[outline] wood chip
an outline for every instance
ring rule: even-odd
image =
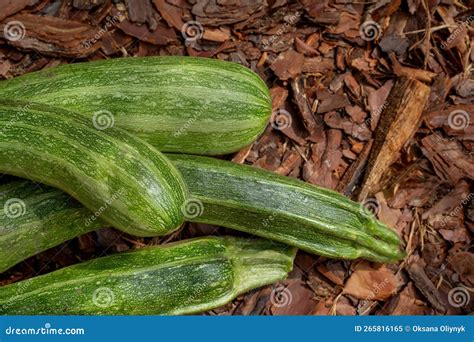
[[[386,300],[394,294],[398,285],[398,281],[393,272],[384,266],[376,268],[366,262],[362,262],[357,266],[345,285],[343,292],[344,293],[366,301],[373,300]]]
[[[365,199],[368,195],[377,191],[378,184],[389,166],[398,158],[401,149],[416,131],[419,125],[423,109],[427,103],[430,91],[429,87],[416,80],[404,78],[398,81],[393,88],[388,99],[387,105],[382,112],[380,121],[375,132],[375,140],[369,158],[366,174],[362,188],[359,195],[359,201]]]

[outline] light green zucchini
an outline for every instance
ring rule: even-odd
[[[253,167],[235,164],[225,161],[203,157],[167,154],[183,176],[190,191],[190,197],[182,208],[188,221],[201,222],[220,225],[296,246],[308,252],[334,258],[353,259],[360,257],[380,262],[389,262],[399,260],[404,255],[399,250],[400,240],[396,233],[374,218],[366,214],[361,205],[351,201],[337,193]],[[21,222],[9,219],[0,212],[0,226],[10,226],[14,228],[0,236],[0,272],[4,271],[28,257],[54,246],[71,238],[93,230],[98,227],[83,224],[91,214],[81,209],[76,202],[70,201],[61,206],[55,204],[43,203],[44,209],[36,216],[36,206],[40,206],[41,199],[47,195],[50,201],[57,197],[57,202],[63,201],[64,195],[57,189],[47,188],[36,192],[26,189],[33,187],[29,181],[18,181],[0,186],[0,207],[12,196],[17,196],[32,208],[26,211]],[[62,227],[64,220],[69,215],[76,218],[67,227]],[[28,238],[35,234],[39,236],[33,248]]]
[[[190,314],[208,310],[226,304],[240,294],[255,288],[284,279],[291,270],[296,249],[266,240],[209,237],[183,241],[161,246],[143,248],[134,251],[91,260],[50,273],[6,286],[0,288],[0,315],[95,315],[99,314],[114,315],[147,315],[152,314],[167,315]]]
[[[116,126],[129,131],[142,138],[161,151],[213,155],[234,152],[251,143],[263,132],[271,112],[271,100],[267,86],[254,72],[235,63],[206,58],[180,57],[145,57],[141,58],[123,58],[65,65],[24,75],[11,80],[0,82],[0,98],[23,99],[47,104],[83,113],[101,127]]]
[[[184,220],[181,208],[187,195],[186,187],[179,173],[165,156],[143,141],[118,128],[102,131],[95,129],[92,123],[81,115],[44,105],[0,100],[0,172],[26,178],[53,186],[68,193],[93,212],[88,221],[93,221],[99,216],[115,227],[131,234],[142,236],[153,236],[167,234],[178,228]],[[11,214],[15,219],[16,213]]]

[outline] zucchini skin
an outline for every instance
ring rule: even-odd
[[[121,314],[134,315],[147,315],[151,314],[168,315],[190,314],[205,311],[225,304],[246,291],[284,279],[291,270],[296,250],[290,247],[265,240],[253,240],[225,237],[209,237],[182,241],[161,246],[149,247],[88,261],[0,288],[0,315],[117,315]]]
[[[99,217],[121,230],[139,236],[152,236],[168,234],[183,224],[184,218],[181,208],[187,195],[187,189],[178,171],[165,156],[143,141],[116,127],[103,131],[95,130],[92,121],[85,119],[82,115],[39,104],[13,102],[0,99],[0,172],[26,178],[47,184],[65,191],[94,213],[94,217]]]
[[[0,82],[0,96],[7,98],[29,100],[83,113],[90,119],[98,111],[105,110],[112,113],[115,126],[124,129],[145,140],[162,152],[173,152],[214,155],[224,154],[237,151],[253,142],[263,132],[271,113],[271,99],[268,88],[258,75],[239,64],[207,58],[183,57],[171,56],[165,57],[117,58],[108,60],[62,65],[55,68],[30,73],[11,80]]]
[[[332,258],[354,259],[363,258],[378,262],[394,262],[404,257],[404,253],[399,250],[400,238],[395,232],[370,215],[364,215],[361,205],[334,191],[315,186],[296,179],[281,176],[269,171],[213,158],[180,154],[166,154],[182,174],[192,197],[203,204],[199,215],[187,219],[196,222],[214,224],[238,230],[298,247],[308,252]]]
[[[25,180],[16,180],[0,185],[0,273],[5,271],[14,265],[26,259],[47,249],[58,245],[73,238],[94,230],[108,226],[108,224],[99,218],[95,220],[90,220],[93,213],[63,191],[51,187]],[[16,203],[20,206],[17,215],[7,215],[6,210],[7,200],[16,199]]]
[[[181,173],[189,189],[191,198],[199,200],[202,204],[201,216],[187,218],[191,221],[220,225],[281,242],[298,247],[308,252],[333,258],[351,259],[364,258],[379,262],[394,262],[404,256],[399,250],[400,241],[397,234],[374,218],[361,215],[361,206],[337,193],[269,172],[252,167],[206,157],[166,154]],[[0,236],[0,273],[23,260],[67,240],[106,225],[102,222],[97,222],[97,227],[83,224],[92,213],[82,210],[72,201],[63,207],[50,208],[54,215],[37,218],[33,214],[36,209],[27,210],[22,221],[7,221],[4,214],[0,215],[0,225],[12,225],[16,228]],[[43,195],[41,191],[28,195],[26,188],[34,188],[31,182],[23,180],[10,183],[0,186],[0,194],[5,193],[0,199],[0,208],[10,196],[5,190],[9,187],[18,190],[15,196],[29,203],[38,203]],[[33,249],[28,239],[32,232],[40,232],[42,238]],[[46,187],[43,191],[51,194],[51,198],[64,196],[60,190]],[[64,220],[68,215],[78,218],[70,222],[71,228],[62,227]]]

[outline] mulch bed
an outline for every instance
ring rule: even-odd
[[[382,265],[359,260],[353,262],[333,260],[298,252],[294,270],[286,281],[247,293],[226,306],[206,313],[210,315],[368,315],[393,315],[470,314],[474,307],[474,249],[472,243],[474,228],[473,180],[474,176],[474,48],[473,39],[474,1],[346,1],[278,0],[228,1],[206,0],[76,0],[70,1],[22,0],[0,0],[0,78],[7,79],[26,73],[66,63],[126,56],[181,55],[210,57],[237,62],[257,72],[271,89],[274,113],[266,131],[253,145],[227,158],[237,163],[249,164],[339,191],[363,203],[402,236],[408,257],[400,264]],[[27,260],[0,276],[0,284],[17,281],[89,259],[142,246],[209,234],[240,234],[223,228],[189,223],[171,237],[148,239],[132,237],[112,229],[105,229],[82,236]],[[411,78],[397,106],[393,94],[407,76]],[[415,124],[401,124],[397,131],[392,124],[397,116],[415,120]],[[420,102],[408,113],[403,99]],[[425,98],[410,89],[430,87]]]

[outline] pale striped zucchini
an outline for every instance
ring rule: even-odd
[[[178,228],[183,223],[184,219],[181,207],[186,197],[186,187],[179,173],[165,156],[143,141],[116,127],[103,131],[95,129],[91,121],[78,114],[38,104],[13,102],[0,99],[0,172],[26,178],[53,186],[68,193],[92,211],[90,222],[100,217],[114,226],[128,233],[140,236],[153,236],[167,234]]]
[[[214,59],[172,56],[168,57],[119,58],[108,60],[64,65],[54,68],[31,73],[11,80],[0,82],[0,97],[5,98],[30,100],[80,112],[104,125],[114,125],[129,131],[142,138],[161,151],[180,152],[198,154],[222,154],[234,152],[251,143],[262,133],[269,119],[271,111],[271,100],[267,86],[257,75],[250,70],[237,64]]]
[[[266,240],[251,240],[246,239],[209,237],[184,241],[161,246],[143,248],[134,251],[91,260],[50,273],[6,286],[0,288],[0,315],[95,315],[99,314],[114,315],[147,315],[152,314],[167,315],[190,314],[208,310],[226,304],[240,294],[255,288],[272,283],[285,278],[292,267],[295,249]]]
[[[86,233],[109,225],[99,218],[91,220],[93,213],[67,194],[55,188],[25,180],[19,180],[0,185],[0,272],[5,271],[17,263],[26,259],[47,249],[58,245],[68,240]]]
[[[307,184],[297,180],[279,176],[271,172],[216,159],[195,156],[167,154],[183,176],[190,191],[190,198],[183,207],[187,220],[219,225],[293,245],[312,253],[334,258],[354,259],[359,257],[380,262],[389,262],[399,260],[404,255],[399,250],[400,240],[396,233],[374,218],[365,214],[361,206],[334,192]],[[54,213],[37,219],[27,211],[23,221],[6,220],[5,215],[0,215],[0,225],[12,225],[16,228],[0,236],[0,272],[6,270],[15,264],[36,253],[54,246],[71,238],[73,230],[78,236],[96,228],[81,223],[91,214],[82,210],[73,202],[67,202],[63,207],[49,208],[49,212]],[[28,182],[22,181],[0,187],[0,191],[11,188],[13,193],[30,193],[25,188],[33,186]],[[29,246],[28,237],[35,231],[41,232],[43,237],[36,245],[36,249]],[[27,203],[39,203],[43,193],[37,192],[21,198]],[[59,190],[49,188],[42,191],[51,198],[58,197],[58,202],[63,198]],[[68,215],[77,218],[70,224],[75,226],[67,229],[61,227],[62,219]],[[0,207],[9,196],[0,196]]]

